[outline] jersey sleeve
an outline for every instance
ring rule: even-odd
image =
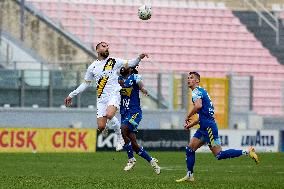
[[[121,59],[119,58],[115,58],[116,64],[115,65],[116,69],[120,69],[122,67],[129,62],[128,61],[128,60]]]
[[[116,64],[117,65],[115,65],[117,69],[119,69],[124,66],[126,65],[130,67],[134,67],[138,65],[141,60],[138,56],[137,58],[136,58],[129,60],[122,59],[118,58],[115,58]]]
[[[90,81],[94,80],[94,76],[92,72],[92,65],[90,65],[87,70],[85,74],[84,80],[85,79],[86,81]]]
[[[196,89],[192,91],[192,99],[193,103],[198,99],[202,99],[202,92],[197,89]]]
[[[137,84],[139,82],[142,81],[142,79],[141,75],[135,74],[134,75],[134,79]]]

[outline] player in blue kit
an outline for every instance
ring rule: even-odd
[[[125,142],[124,149],[126,150],[128,157],[128,162],[124,169],[125,171],[129,171],[135,166],[136,160],[134,157],[133,150],[137,154],[143,158],[148,161],[153,168],[156,174],[160,174],[160,168],[158,164],[158,160],[150,156],[143,148],[143,147],[138,145],[136,138],[136,134],[138,125],[142,118],[142,111],[140,105],[139,91],[141,90],[142,93],[147,96],[148,94],[147,90],[144,88],[141,77],[138,72],[135,68],[127,67],[129,68],[122,67],[120,71],[121,75],[118,79],[118,81],[122,88],[120,91],[121,95],[120,113],[121,115],[121,126],[122,136]]]
[[[184,128],[187,130],[199,123],[200,127],[196,132],[186,148],[186,154],[187,174],[185,177],[175,181],[178,182],[186,182],[184,181],[193,182],[194,180],[193,173],[193,169],[195,162],[195,151],[203,145],[207,144],[212,152],[215,156],[217,160],[219,160],[238,157],[242,155],[247,155],[251,158],[257,163],[259,163],[259,160],[254,148],[250,147],[246,150],[239,150],[231,149],[223,151],[221,147],[221,142],[218,135],[218,130],[217,125],[214,118],[214,107],[210,98],[206,90],[199,86],[200,79],[200,75],[196,72],[190,72],[188,78],[188,85],[192,90],[192,100],[194,104],[193,109],[189,113],[185,121]],[[192,121],[190,119],[197,112],[199,119]]]

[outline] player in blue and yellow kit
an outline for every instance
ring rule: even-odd
[[[194,106],[188,115],[185,121],[184,128],[187,130],[199,123],[200,127],[196,132],[186,148],[186,154],[187,174],[185,177],[175,181],[178,182],[182,182],[187,181],[191,182],[194,181],[193,173],[193,169],[195,161],[195,151],[204,144],[208,144],[210,149],[215,156],[217,160],[238,157],[242,155],[247,155],[251,158],[257,163],[259,162],[257,155],[254,148],[250,147],[246,150],[239,150],[231,149],[223,151],[221,147],[221,142],[218,135],[218,130],[217,125],[214,118],[214,107],[210,98],[206,90],[199,86],[200,79],[200,75],[196,72],[190,72],[188,78],[188,85],[192,90],[192,99]],[[189,120],[196,112],[198,115],[198,119],[193,121]]]
[[[124,169],[125,171],[129,171],[135,166],[136,160],[134,157],[133,150],[140,156],[149,162],[154,169],[156,174],[160,174],[160,168],[157,163],[159,161],[156,159],[151,157],[143,148],[143,147],[138,145],[136,138],[136,134],[138,125],[142,118],[142,111],[140,105],[139,91],[141,90],[143,94],[147,96],[148,94],[147,90],[144,88],[141,77],[136,69],[131,67],[127,68],[123,67],[120,71],[121,75],[118,79],[118,81],[122,88],[120,92],[121,94],[121,103],[120,107],[121,121],[121,129],[123,138],[125,143],[124,148],[128,155],[128,162]]]

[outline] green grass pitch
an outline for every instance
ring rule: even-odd
[[[231,188],[250,188],[254,189],[259,188],[284,188],[284,153],[273,153],[259,154],[261,162],[258,166],[250,159],[244,156],[240,158],[217,161],[211,154],[205,153],[196,153],[195,177],[196,181],[193,183],[175,183],[176,179],[183,177],[186,173],[185,156],[185,152],[150,152],[150,154],[159,159],[159,163],[162,168],[161,175],[156,175],[149,164],[141,158],[136,156],[137,163],[133,170],[126,172],[122,170],[125,165],[127,160],[126,153],[122,152],[99,152],[95,153],[58,153],[44,154],[18,153],[12,154],[0,153],[0,188],[17,188],[21,189],[25,188],[34,189],[48,188],[52,189],[57,188],[108,188],[139,189],[158,188],[156,189],[165,188],[173,189],[188,188],[206,188],[210,189]]]

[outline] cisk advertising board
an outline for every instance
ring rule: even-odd
[[[96,152],[96,129],[49,129],[21,128],[0,128],[0,152],[62,152]]]
[[[279,131],[275,130],[219,130],[219,136],[221,140],[222,144],[222,149],[244,149],[249,146],[254,146],[258,152],[278,152],[279,150]],[[208,152],[210,151],[207,145],[202,147],[197,151],[202,152]],[[190,133],[191,137],[193,137],[193,136],[196,131],[196,130],[192,129]]]

